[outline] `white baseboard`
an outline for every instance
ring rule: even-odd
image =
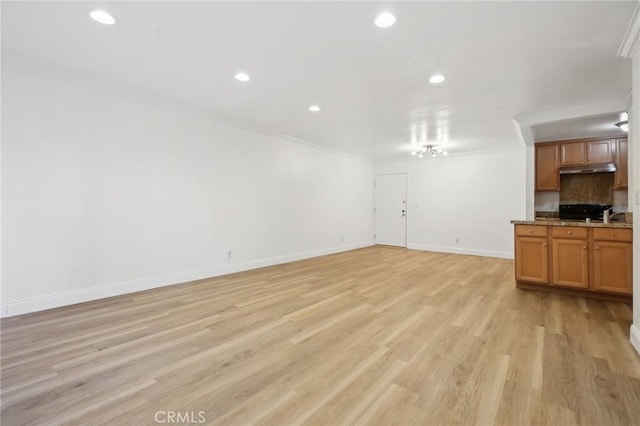
[[[217,265],[212,267],[166,275],[152,277],[92,287],[84,289],[25,299],[11,302],[0,305],[0,318],[9,317],[110,297],[171,285],[218,276],[305,259],[357,249],[374,245],[373,241],[304,252],[245,262],[231,263],[227,265]]]
[[[632,324],[630,328],[630,341],[632,345],[638,353],[639,355],[640,353],[640,329],[634,324]]]
[[[500,258],[510,259],[514,259],[514,252],[504,251],[481,250],[464,248],[443,246],[437,246],[417,244],[408,244],[407,247],[409,249],[447,253],[469,255]]]

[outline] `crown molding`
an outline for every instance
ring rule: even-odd
[[[627,58],[631,58],[638,52],[640,44],[640,1],[639,1],[634,11],[630,22],[618,52],[618,56]]]

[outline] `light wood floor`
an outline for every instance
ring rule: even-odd
[[[640,424],[640,358],[627,341],[632,309],[627,305],[514,289],[512,260],[432,253],[380,246],[58,309],[2,320],[2,425],[68,424],[157,424],[153,417],[167,424],[167,411],[210,424],[240,425],[347,424],[448,424],[509,425],[550,424],[619,425]]]

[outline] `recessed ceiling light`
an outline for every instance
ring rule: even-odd
[[[392,26],[395,22],[396,21],[396,17],[391,13],[387,12],[383,12],[376,17],[375,21],[375,25],[379,27],[384,28]]]
[[[308,111],[314,112],[318,112],[320,111],[320,107],[317,105],[311,105],[308,109],[310,110]]]
[[[110,14],[104,11],[100,10],[91,10],[89,14],[92,19],[102,24],[108,25],[112,25],[116,23],[116,19]]]
[[[446,79],[444,75],[440,74],[434,74],[429,78],[429,82],[432,84],[438,84],[444,82],[445,80]]]
[[[250,80],[250,76],[247,74],[243,72],[238,72],[240,73],[235,74],[234,78],[239,81],[245,82]]]

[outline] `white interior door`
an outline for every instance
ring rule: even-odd
[[[376,176],[374,195],[375,213],[375,240],[376,244],[388,245],[406,247],[406,193],[407,179],[406,174],[388,174]]]

